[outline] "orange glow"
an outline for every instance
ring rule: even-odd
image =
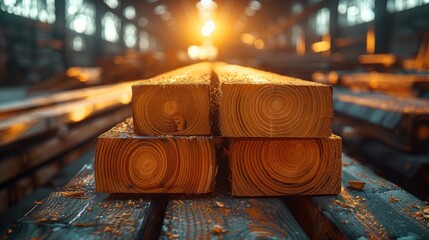
[[[188,48],[188,55],[190,59],[195,60],[212,60],[216,59],[217,55],[218,55],[218,51],[217,47],[210,45],[205,45],[199,46],[193,45]]]
[[[369,26],[366,38],[366,45],[367,53],[369,54],[373,54],[375,51],[375,37],[374,28],[371,26]]]
[[[68,69],[66,73],[68,77],[78,77],[80,75],[81,71],[82,70],[78,67],[72,67],[68,68]]]
[[[119,101],[123,104],[128,104],[130,103],[132,99],[132,95],[128,93],[126,94],[121,95]]]
[[[317,42],[312,44],[312,50],[315,52],[324,52],[330,50],[330,42],[325,40],[323,41]]]
[[[367,55],[360,55],[359,58],[359,62],[362,64],[381,64],[387,67],[392,66],[396,61],[396,57],[392,54],[369,54]]]
[[[244,34],[241,34],[240,38],[242,42],[249,45],[253,45],[255,41],[255,37],[251,34],[247,33],[242,33]]]
[[[70,119],[75,122],[79,122],[83,120],[92,113],[92,106],[81,106],[83,107],[78,107],[72,111],[69,115]]]
[[[216,27],[216,24],[211,20],[209,20],[205,22],[201,28],[201,31],[200,31],[203,36],[208,37],[212,35]]]
[[[79,81],[82,82],[87,82],[89,79],[89,74],[86,72],[82,72],[79,76]]]
[[[259,49],[263,49],[264,47],[264,41],[260,39],[257,39],[254,43],[255,48]]]

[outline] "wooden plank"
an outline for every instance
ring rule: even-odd
[[[429,189],[429,153],[407,153],[391,147],[379,141],[361,136],[358,131],[354,131],[354,128],[343,126],[347,132],[352,132],[355,134],[346,134],[343,138],[343,145],[349,155],[358,159],[358,160],[375,168],[376,172],[381,176],[387,178],[399,185],[406,190],[422,199],[429,200],[429,192],[426,190]]]
[[[340,84],[353,90],[368,91],[373,91],[386,93],[390,95],[404,97],[413,97],[418,96],[425,92],[429,92],[429,76],[421,74],[420,75],[412,74],[402,74],[380,73],[361,73],[357,74],[345,74]]]
[[[134,135],[132,117],[97,138],[95,153],[95,163],[96,185],[97,191],[106,192],[147,193],[205,193],[213,191],[216,169],[214,141],[211,137],[146,137]]]
[[[56,239],[60,238],[71,239],[109,239],[113,237],[125,239],[135,239],[139,238],[150,239],[154,237],[145,234],[152,231],[151,228],[156,226],[148,223],[159,217],[160,204],[153,200],[135,195],[111,195],[104,193],[98,193],[94,191],[94,181],[93,168],[92,164],[87,164],[66,186],[52,193],[45,199],[39,202],[36,202],[36,206],[22,218],[18,220],[2,232],[3,239],[26,239],[37,238]]]
[[[286,200],[287,205],[310,238],[327,239],[357,239],[361,238],[374,239],[397,239],[401,238],[424,239],[429,238],[429,225],[424,213],[424,209],[429,209],[426,203],[410,194],[388,181],[375,175],[372,171],[343,155],[343,174],[341,195],[332,196],[304,197],[294,197]],[[349,180],[365,182],[366,184],[362,190],[355,190],[350,188]]]
[[[336,113],[336,118],[343,120],[345,124],[349,124],[372,137],[404,151],[415,151],[428,149],[429,143],[429,105],[427,101],[418,99],[402,99],[374,93],[353,93],[343,89],[337,89],[334,99],[334,108]]]
[[[110,93],[88,99],[53,106],[38,110],[32,110],[23,114],[6,118],[0,122],[0,146],[4,146],[4,145],[55,129],[64,124],[68,124],[82,121],[96,115],[121,106],[128,105],[131,101],[131,85],[127,83],[128,84],[119,84],[112,88]]]
[[[168,203],[161,234],[160,239],[309,239],[280,199],[274,198],[253,199],[245,198],[232,198],[225,196],[218,196],[209,198],[178,199],[172,200]]]
[[[97,117],[79,125],[68,129],[66,133],[58,133],[56,136],[40,142],[28,148],[20,148],[15,155],[13,155],[0,161],[0,184],[10,180],[15,177],[40,165],[66,151],[71,149],[88,140],[95,137],[131,115],[131,107],[124,107],[126,108],[112,109],[109,115]]]
[[[210,85],[211,67],[210,63],[201,63],[175,70],[141,82],[132,86],[133,98],[133,110],[135,126],[136,135],[209,135],[211,131],[210,122]]]
[[[319,139],[305,139],[257,138],[232,138],[229,145],[228,152],[231,175],[231,194],[235,196],[273,196],[296,195],[308,195],[337,194],[340,192],[341,170],[341,139],[337,136],[333,135],[329,138]]]
[[[333,133],[331,126],[333,117],[332,104],[332,86],[306,81],[253,69],[233,65],[217,64],[214,69],[219,81],[219,100],[220,129],[222,136],[231,137],[303,137],[307,138],[328,137]]]

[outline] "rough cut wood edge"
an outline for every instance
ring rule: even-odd
[[[275,196],[298,195],[316,195],[337,194],[340,192],[341,174],[341,138],[337,136],[333,135],[331,137],[322,139],[292,139],[270,138],[231,138],[228,151],[230,163],[231,179],[231,191],[233,196]]]
[[[192,194],[213,192],[214,188],[214,181],[217,169],[216,165],[214,141],[211,137],[175,137],[171,136],[155,137],[143,137],[134,135],[132,119],[130,118],[119,124],[107,132],[98,137],[96,141],[95,161],[96,190],[101,192],[144,193],[183,193]]]
[[[179,199],[171,200],[168,205],[165,216],[160,239],[309,239],[280,199],[274,198],[255,199],[243,198],[233,198],[222,196],[211,197],[213,198]]]
[[[214,70],[219,80],[220,129],[223,137],[299,137],[312,138],[329,137],[332,133],[332,121],[333,117],[332,100],[332,86],[307,81],[234,65],[216,64]]]
[[[157,226],[149,223],[155,219],[160,217],[161,207],[158,201],[135,195],[127,195],[99,193],[94,192],[94,185],[93,164],[87,164],[66,186],[52,193],[45,199],[39,202],[36,202],[36,206],[22,218],[18,220],[1,233],[2,238],[11,239],[37,239],[41,238],[48,239],[111,239],[112,237],[126,239],[153,239],[154,236],[149,236],[146,234],[154,231],[151,229]]]
[[[135,124],[135,133],[138,135],[210,135],[211,131],[210,114],[210,89],[211,67],[211,63],[200,63],[175,70],[141,82],[132,86],[133,115]]]
[[[424,218],[423,209],[429,206],[422,201],[388,181],[379,177],[367,168],[362,166],[355,161],[343,155],[343,174],[341,194],[336,196],[304,197],[291,197],[286,199],[287,205],[310,238],[325,239],[357,239],[361,238],[374,239],[397,239],[403,237],[407,237],[415,239],[429,239],[429,222]],[[366,184],[362,191],[349,189],[348,186],[348,180],[364,181]]]
[[[338,90],[334,97],[334,109],[340,119],[346,122],[361,130],[369,136],[382,141],[390,145],[405,151],[416,151],[426,149],[429,143],[429,106],[426,101],[417,99],[401,99],[373,93],[355,93],[345,90]],[[353,119],[346,119],[348,117]]]

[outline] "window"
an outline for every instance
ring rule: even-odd
[[[398,12],[416,7],[429,3],[429,0],[388,0],[387,4],[387,8],[388,12],[392,13],[393,12]]]
[[[136,12],[134,7],[132,6],[127,6],[124,10],[124,14],[125,18],[126,18],[130,20],[134,19],[136,16]]]
[[[340,0],[338,5],[339,19],[339,23],[344,26],[351,26],[367,22],[374,20],[374,0]]]
[[[120,3],[119,2],[118,0],[104,0],[104,3],[109,7],[113,9],[114,9],[118,8]]]
[[[53,24],[55,21],[55,0],[5,0],[0,2],[0,9],[4,12],[31,19],[46,23]]]
[[[66,17],[67,27],[72,30],[78,33],[89,35],[93,35],[95,32],[95,8],[93,4],[85,0],[66,0]]]
[[[102,38],[107,41],[112,42],[116,42],[119,40],[120,24],[121,24],[119,18],[111,12],[108,12],[103,15],[102,20]]]
[[[124,39],[125,45],[129,48],[133,48],[136,46],[137,42],[137,30],[135,26],[131,24],[126,24],[124,28]]]
[[[311,26],[314,32],[315,33],[320,36],[324,35],[329,33],[330,10],[328,8],[324,8],[320,10],[316,13],[316,15],[312,18],[311,22]]]

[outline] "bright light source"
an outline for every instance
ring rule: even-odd
[[[330,50],[330,42],[328,41],[321,41],[319,42],[313,43],[312,46],[312,50],[315,52],[322,52]]]
[[[85,42],[84,44],[84,39],[80,36],[75,36],[73,39],[72,43],[72,47],[74,51],[82,51],[84,48]]]
[[[242,33],[244,34],[241,34],[240,38],[243,43],[250,45],[254,44],[255,40],[255,38],[252,34],[246,33]]]
[[[78,33],[83,33],[87,27],[87,19],[85,15],[81,14],[79,14],[74,20],[72,24],[73,25],[73,29]]]
[[[255,40],[254,44],[255,48],[259,49],[263,49],[264,47],[264,41],[262,39],[258,39],[256,40]]]
[[[136,11],[134,7],[132,6],[127,6],[124,10],[124,15],[127,19],[131,20],[135,18],[136,16]]]
[[[252,10],[257,11],[261,9],[261,3],[259,1],[253,0],[252,0],[249,5],[251,9],[254,9]]]
[[[195,60],[215,60],[218,54],[218,49],[214,46],[210,45],[206,45],[200,46],[193,45],[188,48],[188,55],[190,59]]]
[[[154,13],[157,15],[161,15],[167,12],[167,6],[163,4],[159,5],[154,8]]]
[[[206,37],[208,37],[212,35],[214,31],[216,26],[214,22],[210,20],[205,22],[201,29],[201,34]]]

